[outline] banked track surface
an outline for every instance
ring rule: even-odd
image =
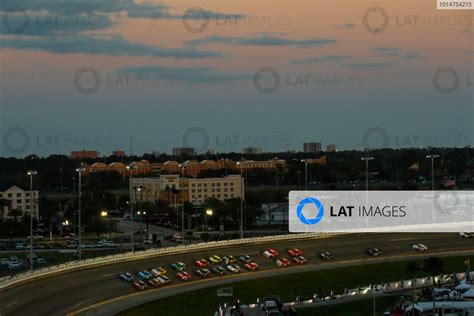
[[[324,265],[329,263],[323,262],[317,258],[317,254],[322,251],[332,251],[335,256],[331,263],[359,259],[369,262],[373,259],[367,256],[364,251],[367,247],[378,247],[382,249],[385,256],[412,256],[416,255],[409,247],[414,243],[425,243],[429,248],[429,252],[443,253],[459,250],[474,250],[474,240],[461,240],[456,234],[369,234],[365,235],[339,236],[321,239],[310,239],[236,246],[205,251],[178,253],[152,258],[113,264],[55,276],[17,286],[0,292],[0,315],[65,315],[73,311],[80,310],[90,305],[136,292],[131,286],[117,279],[117,274],[121,272],[134,272],[155,266],[163,266],[169,270],[169,264],[178,261],[182,261],[186,263],[190,272],[193,260],[216,254],[224,255],[229,254],[236,256],[242,254],[250,254],[260,266],[262,271],[277,268],[273,261],[262,257],[261,252],[267,248],[275,248],[282,253],[287,249],[297,247],[303,250],[309,263]],[[181,283],[173,278],[172,284]],[[156,291],[167,291],[166,287]]]

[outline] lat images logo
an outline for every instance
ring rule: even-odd
[[[322,219],[324,215],[324,207],[320,200],[317,199],[312,197],[309,197],[302,199],[299,203],[297,207],[297,215],[300,221],[305,224],[308,225],[314,225],[320,222]],[[303,213],[303,208],[309,204],[314,205],[318,211],[318,212],[315,218],[307,218]]]

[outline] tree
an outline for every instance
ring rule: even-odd
[[[100,239],[101,234],[105,233],[107,230],[107,225],[106,221],[101,218],[101,217],[96,215],[91,218],[89,225],[89,230],[96,233],[98,239]]]
[[[430,257],[424,260],[423,270],[429,274],[431,276],[432,280],[433,287],[432,291],[433,301],[433,310],[432,314],[435,315],[436,306],[435,305],[435,276],[439,274],[444,272],[443,265],[443,261],[438,257]]]

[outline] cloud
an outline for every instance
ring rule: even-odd
[[[353,58],[351,56],[337,55],[327,55],[325,56],[316,57],[305,59],[301,59],[292,61],[291,63],[296,64],[308,64],[312,63],[333,62],[337,62],[347,60]]]
[[[376,48],[372,48],[371,51],[377,53],[381,55],[388,56],[400,56],[401,54],[401,53],[400,49],[391,47],[374,47]]]
[[[59,54],[72,54],[76,53],[93,54],[97,54],[113,56],[143,56],[181,58],[200,58],[223,57],[223,53],[208,51],[202,51],[192,47],[180,48],[168,48],[145,45],[131,42],[120,37],[102,38],[90,36],[64,36],[62,37],[39,37],[29,38],[25,37],[5,38],[0,41],[0,48],[5,48],[25,50],[36,50]]]
[[[3,11],[13,8],[20,8],[26,11],[45,11],[54,14],[66,15],[84,13],[116,13],[125,12],[130,15],[147,17],[151,16],[160,17],[166,17],[166,13],[169,8],[167,5],[159,3],[136,3],[132,0],[116,0],[112,1],[108,0],[68,0],[66,5],[64,1],[54,0],[43,0],[39,1],[35,0],[2,0],[2,4],[0,6],[0,10]]]
[[[248,80],[253,77],[251,74],[235,73],[222,72],[212,67],[207,66],[201,67],[174,67],[150,65],[146,65],[142,66],[138,66],[122,68],[117,70],[117,73],[123,75],[133,75],[142,77],[153,76],[162,76],[171,77],[181,82],[188,83],[210,83],[231,82],[243,80]]]
[[[367,69],[376,68],[380,68],[393,66],[399,64],[399,62],[355,62],[351,63],[345,63],[340,65],[343,67],[355,69],[362,69],[366,68]]]
[[[394,57],[398,57],[405,60],[412,60],[423,59],[427,57],[422,54],[417,52],[411,51],[405,52],[401,49],[392,47],[376,47],[369,50],[383,56]]]
[[[85,13],[89,14],[96,13],[116,14],[115,13],[125,14],[129,17],[157,19],[182,19],[185,12],[188,19],[201,19],[205,16],[212,18],[218,18],[229,17],[239,19],[244,18],[246,15],[238,14],[229,14],[196,8],[193,10],[187,10],[181,14],[172,14],[169,12],[170,8],[167,4],[146,2],[137,2],[133,0],[67,0],[67,6],[64,1],[56,0],[2,0],[0,7],[0,11],[7,11],[14,7],[29,12],[33,11],[61,15],[73,15]]]
[[[245,45],[250,46],[296,46],[301,48],[305,48],[318,46],[322,46],[332,44],[340,42],[334,39],[322,38],[316,38],[304,40],[289,39],[275,36],[264,35],[257,37],[237,37],[215,36],[211,36],[204,38],[192,40],[187,42],[186,44],[195,46],[215,43],[220,44]]]
[[[421,54],[422,53],[414,52],[406,52],[402,57],[402,59],[410,60],[423,59],[427,57]]]

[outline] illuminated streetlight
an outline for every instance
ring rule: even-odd
[[[305,166],[305,191],[309,190],[308,189],[308,163],[312,160],[308,159],[302,159],[301,162],[304,162]]]
[[[206,208],[205,225],[207,230],[208,224],[208,217],[212,216],[213,214],[213,210],[209,208],[207,210]]]

